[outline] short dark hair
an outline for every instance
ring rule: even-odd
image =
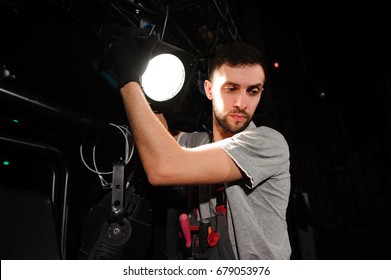
[[[266,65],[263,57],[259,51],[254,47],[246,43],[242,42],[232,42],[220,46],[214,54],[209,64],[209,78],[215,70],[219,68],[224,64],[226,64],[232,67],[243,65],[250,65],[259,64],[263,69],[266,75]]]

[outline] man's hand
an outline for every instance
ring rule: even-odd
[[[144,30],[133,27],[129,27],[124,31],[119,40],[113,49],[114,66],[117,76],[118,89],[122,88],[126,84],[132,81],[140,83],[141,78],[147,67],[151,56],[152,51],[158,39],[156,35],[147,35]]]

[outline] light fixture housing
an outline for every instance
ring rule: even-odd
[[[187,92],[188,87],[191,81],[197,66],[199,59],[198,57],[186,51],[164,41],[158,40],[152,51],[149,66],[143,75],[141,83],[143,87],[146,97],[155,111],[180,111]],[[100,74],[113,88],[117,89],[117,84],[116,75],[113,66],[112,50],[113,42],[117,41],[123,31],[123,27],[121,28],[114,24],[107,24],[103,28],[99,38],[98,50],[93,62],[93,66]],[[153,69],[153,66],[158,66]]]
[[[146,96],[152,107],[155,110],[163,112],[167,110],[172,110],[179,111],[182,103],[186,95],[187,89],[196,69],[198,61],[198,58],[191,54],[177,47],[159,40],[152,51],[151,58],[146,71],[143,74],[141,83]]]

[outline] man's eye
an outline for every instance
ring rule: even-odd
[[[260,91],[260,90],[256,88],[252,88],[254,89],[250,89],[249,92],[248,90],[249,94],[253,95],[257,95]]]
[[[236,91],[236,88],[234,87],[225,87],[224,90],[228,92],[232,92]]]

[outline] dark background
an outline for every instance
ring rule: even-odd
[[[122,103],[117,93],[92,65],[98,58],[99,32],[114,4],[123,14],[110,13],[114,21],[137,23],[142,19],[154,23],[159,33],[164,30],[166,41],[187,51],[201,60],[181,105],[164,112],[171,127],[186,131],[209,129],[210,107],[197,85],[205,74],[208,57],[221,44],[236,40],[248,42],[261,50],[268,62],[268,78],[262,101],[253,120],[258,124],[275,127],[287,138],[291,153],[292,194],[287,216],[293,252],[292,259],[391,259],[391,179],[390,160],[391,104],[390,18],[385,7],[374,2],[364,5],[355,4],[344,8],[330,3],[307,4],[249,0],[245,1],[111,1],[0,1],[0,63],[1,67],[0,94],[0,185],[4,202],[9,189],[14,189],[52,194],[54,173],[56,190],[54,213],[58,238],[65,241],[65,259],[76,259],[81,225],[89,209],[97,203],[107,191],[103,189],[97,175],[86,168],[80,157],[80,145],[87,163],[91,166],[94,142],[99,171],[111,171],[113,161],[123,156],[124,140],[120,132],[108,123],[120,125],[126,124]],[[7,221],[21,225],[17,210],[26,208],[17,198],[4,207]],[[59,230],[64,211],[64,194],[66,198],[67,229]],[[32,230],[36,225],[33,217],[25,228]],[[20,258],[18,254],[1,258]],[[9,165],[3,165],[3,160],[11,161]],[[164,29],[166,11],[169,15]],[[40,258],[34,254],[25,258]],[[272,67],[278,60],[280,67]]]

